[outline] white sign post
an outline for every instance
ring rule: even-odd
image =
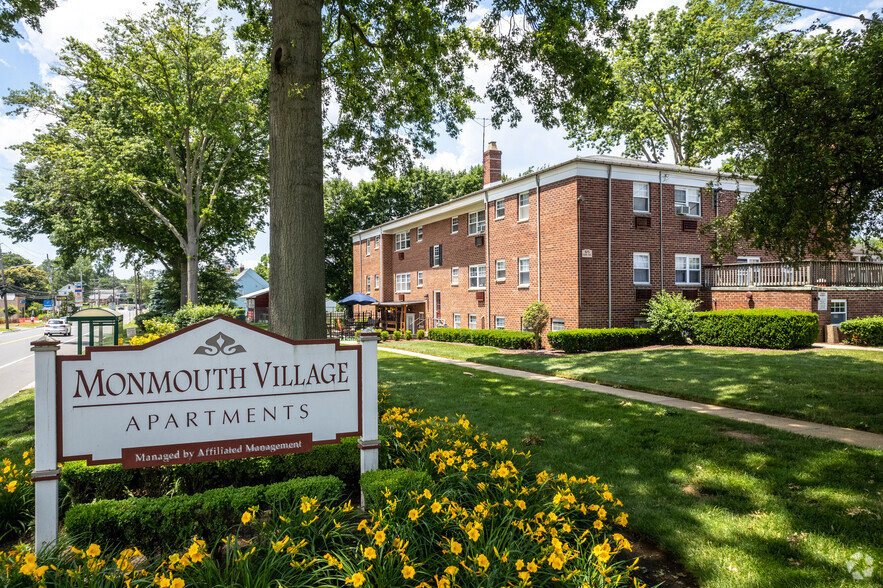
[[[377,333],[363,333],[363,345],[341,346],[337,340],[293,341],[225,316],[217,316],[142,346],[89,347],[83,356],[56,356],[57,342],[51,339],[36,341],[36,412],[37,550],[56,541],[58,461],[86,460],[89,465],[115,463],[131,468],[225,460],[312,451],[313,446],[338,443],[345,436],[360,436],[362,472],[378,468],[377,359]]]

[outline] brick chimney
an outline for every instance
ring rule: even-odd
[[[496,143],[492,141],[488,145],[488,149],[484,152],[483,163],[484,176],[483,185],[492,184],[501,180],[501,151],[497,149]]]

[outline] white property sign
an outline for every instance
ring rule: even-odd
[[[341,346],[337,340],[293,341],[222,315],[141,346],[87,348],[84,356],[59,356],[40,362],[49,353],[37,354],[36,373],[37,455],[51,453],[44,465],[36,464],[35,481],[57,480],[56,461],[85,460],[90,464],[120,463],[127,468],[223,460],[310,451],[314,445],[337,443],[344,437],[362,435],[363,470],[377,468],[377,402],[376,333],[363,338],[363,345]],[[55,340],[35,342],[35,351],[57,349]],[[37,547],[41,547],[40,518],[38,513]],[[56,438],[41,442],[41,432]],[[57,452],[47,450],[47,445],[57,447]],[[57,518],[57,488],[54,511]],[[54,530],[47,543],[55,540]],[[48,403],[41,393],[51,397]]]

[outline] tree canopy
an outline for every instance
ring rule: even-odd
[[[796,14],[795,10],[761,0],[688,0],[683,10],[675,6],[632,20],[626,32],[610,51],[616,95],[611,109],[599,121],[591,111],[588,115],[578,111],[564,120],[571,139],[582,145],[589,144],[602,151],[609,151],[624,143],[624,156],[657,161],[670,154],[676,164],[699,166],[729,150],[723,122],[727,119],[725,97],[743,69],[744,50],[755,45]]]
[[[18,254],[10,252],[4,252],[2,255],[2,259],[4,267],[8,269],[15,266],[33,265],[32,261]]]
[[[603,113],[610,103],[609,69],[601,47],[635,0],[576,0],[516,3],[494,0],[480,5],[475,1],[360,0],[323,3],[319,0],[222,0],[222,5],[237,8],[247,17],[239,34],[259,45],[270,39],[270,259],[275,287],[270,290],[270,329],[291,338],[315,338],[324,335],[323,168],[341,165],[366,165],[375,172],[387,173],[405,168],[409,160],[434,150],[437,123],[456,136],[459,126],[474,114],[469,104],[480,95],[465,76],[480,58],[490,62],[493,71],[485,94],[492,108],[494,123],[517,122],[522,116],[515,100],[527,99],[537,120],[551,127],[579,101],[584,112]]]
[[[1,0],[0,5],[0,42],[5,42],[22,35],[14,28],[17,22],[22,21],[35,30],[40,30],[39,18],[58,4],[55,0]]]
[[[263,223],[263,208],[266,204],[266,80],[259,55],[242,47],[230,52],[221,21],[207,28],[200,3],[187,0],[168,0],[138,20],[123,19],[108,28],[97,49],[71,39],[63,51],[57,72],[75,82],[63,96],[37,86],[14,93],[5,101],[20,113],[36,110],[52,114],[56,119],[32,140],[19,146],[23,157],[15,172],[14,199],[4,205],[10,235],[24,239],[38,232],[46,232],[68,262],[79,255],[121,249],[132,262],[158,261],[180,269],[188,300],[197,301],[197,264],[201,254],[236,251],[248,247]]]
[[[728,106],[733,117],[730,129],[738,149],[730,164],[737,173],[754,174],[758,189],[736,207],[733,215],[718,222],[724,249],[745,238],[755,246],[774,251],[785,259],[796,260],[848,251],[856,237],[873,248],[874,238],[883,234],[883,22],[875,15],[860,32],[819,30],[810,35],[784,32],[747,53],[749,70],[733,89]]]
[[[199,298],[204,305],[229,305],[239,293],[232,276],[219,260],[211,260],[201,265],[198,275]],[[173,315],[180,307],[180,295],[181,281],[176,268],[162,272],[150,289],[147,298],[147,303],[150,310],[160,312],[167,315]]]

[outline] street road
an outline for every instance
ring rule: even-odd
[[[43,328],[30,328],[11,332],[0,329],[0,401],[10,397],[18,391],[34,382],[34,358],[30,347],[30,343],[43,335]],[[76,336],[62,337],[56,336],[62,343],[58,354],[76,354]]]

